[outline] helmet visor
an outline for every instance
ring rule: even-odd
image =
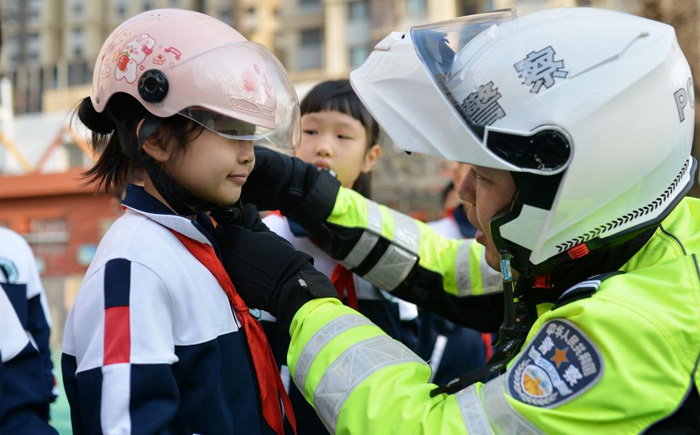
[[[271,52],[261,44],[246,41],[224,45],[200,54],[164,70],[170,82],[184,84],[181,92],[165,99],[164,104],[174,112],[189,119],[222,136],[233,139],[254,141],[258,144],[282,150],[294,149],[300,141],[300,116],[298,99],[294,88],[284,68]]]
[[[453,20],[411,28],[411,37],[418,56],[439,90],[462,119],[471,136],[464,145],[472,148],[469,152],[473,155],[483,156],[484,151],[490,155],[490,166],[501,169],[550,174],[563,170],[570,159],[571,147],[567,135],[553,127],[549,134],[532,134],[536,132],[499,128],[498,121],[508,116],[500,100],[503,96],[499,87],[504,83],[512,82],[512,76],[521,77],[524,85],[541,86],[539,81],[527,82],[541,75],[543,80],[555,72],[550,53],[533,53],[515,65],[502,62],[502,57],[517,58],[517,53],[522,51],[513,37],[519,31],[514,10],[502,10],[464,17]],[[543,143],[538,143],[539,139],[548,139]],[[503,43],[506,37],[511,43]]]
[[[411,37],[420,59],[429,72],[435,83],[467,123],[474,134],[480,138],[484,137],[484,127],[493,123],[505,115],[498,104],[499,93],[496,85],[492,82],[487,83],[474,76],[480,72],[470,68],[470,63],[481,58],[492,43],[501,37],[500,25],[515,20],[515,10],[503,10],[469,16],[433,24],[411,28]],[[471,92],[465,94],[465,84]]]
[[[225,138],[246,141],[256,141],[265,140],[275,133],[275,129],[267,127],[253,124],[253,123],[231,117],[204,108],[196,107],[184,109],[178,114]]]

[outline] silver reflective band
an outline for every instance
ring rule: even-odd
[[[364,230],[360,238],[345,259],[341,260],[340,263],[346,268],[353,269],[359,266],[369,254],[379,240],[379,236]]]
[[[407,251],[417,256],[420,242],[420,231],[417,223],[413,218],[390,209],[389,211],[394,223],[393,243],[403,248]]]
[[[458,392],[456,397],[465,426],[469,435],[488,435],[493,434],[477,391],[473,385]]]
[[[358,385],[371,375],[380,369],[387,366],[402,363],[415,362],[426,365],[424,361],[403,345],[387,336],[382,335],[359,342],[347,349],[329,366],[316,388],[313,402],[319,416],[330,433],[335,433],[338,416],[343,404]]]
[[[538,429],[521,415],[514,410],[507,400],[506,395],[505,382],[508,371],[506,373],[486,383],[482,388],[482,406],[488,417],[494,431],[498,433],[509,434],[541,434],[545,433]]]
[[[467,296],[471,294],[471,282],[473,278],[470,272],[471,244],[475,242],[474,239],[466,239],[461,242],[458,249],[455,261],[455,271],[458,296]]]
[[[294,376],[294,381],[301,392],[305,392],[305,384],[308,371],[312,363],[318,354],[325,346],[329,342],[339,334],[352,328],[364,325],[373,325],[366,317],[355,314],[347,314],[333,320],[327,324],[314,334],[304,347],[297,361]]]
[[[390,210],[390,214],[394,222],[394,228],[392,244],[382,256],[377,263],[363,278],[367,279],[381,289],[388,291],[394,290],[400,283],[404,281],[415,264],[418,258],[417,254],[420,242],[420,231],[417,222],[413,219],[400,213]]]
[[[368,211],[368,230],[369,230],[377,234],[381,234],[382,218],[380,208],[378,204],[370,200],[366,200]]]
[[[382,219],[380,209],[378,204],[369,200],[364,200],[367,206],[368,220],[368,228],[361,236],[357,243],[346,257],[346,258],[339,262],[346,268],[351,269],[358,267],[371,251],[379,240],[378,236],[381,232]]]
[[[382,256],[374,267],[366,274],[362,277],[374,284],[382,290],[391,291],[395,289],[400,283],[404,281],[415,264],[417,260],[417,256],[396,245],[391,245]]]

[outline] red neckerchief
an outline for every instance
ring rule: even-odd
[[[339,263],[337,263],[334,268],[331,275],[331,282],[335,288],[340,299],[345,301],[347,305],[356,310],[359,311],[358,306],[358,302],[353,272],[352,272],[344,267]]]
[[[194,257],[212,273],[226,293],[231,304],[244,330],[252,358],[260,393],[263,417],[269,426],[279,435],[284,435],[283,411],[280,406],[280,398],[284,407],[284,412],[295,434],[296,434],[296,422],[291,403],[284,388],[274,357],[261,325],[251,316],[247,306],[236,290],[221,262],[211,246],[194,240],[171,229],[171,231]],[[274,382],[270,381],[274,378]]]

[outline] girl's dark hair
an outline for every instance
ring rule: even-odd
[[[336,111],[351,116],[362,124],[365,130],[367,139],[366,150],[378,143],[380,130],[378,124],[374,119],[355,93],[347,79],[331,80],[322,82],[312,88],[302,101],[300,107],[301,115],[326,111]],[[371,187],[371,173],[362,173],[351,187],[366,197],[370,197]]]
[[[123,185],[131,181],[131,175],[143,168],[140,162],[136,129],[139,122],[146,117],[149,113],[138,101],[128,94],[118,93],[111,97],[104,112],[98,113],[92,104],[90,97],[84,98],[73,111],[72,120],[77,116],[81,123],[91,131],[91,148],[99,158],[92,168],[82,174],[89,184],[96,184],[98,189],[108,191],[111,186]],[[151,137],[160,142],[175,145],[179,151],[184,149],[187,143],[202,131],[202,127],[179,116],[164,118],[161,124]],[[118,128],[115,121],[121,124],[122,128]]]

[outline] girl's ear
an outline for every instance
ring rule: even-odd
[[[367,173],[371,172],[377,161],[377,160],[381,154],[381,145],[375,144],[369,148],[366,153],[361,167],[361,173]]]
[[[157,140],[157,135],[153,134],[147,139],[142,146],[145,152],[155,160],[162,163],[166,162],[170,159],[171,155],[171,148],[161,141]],[[136,135],[138,136],[144,120],[138,122]]]

